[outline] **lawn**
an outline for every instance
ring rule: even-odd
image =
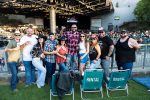
[[[49,100],[49,87],[47,85],[44,87],[39,89],[35,86],[37,85],[33,85],[29,87],[25,88],[23,83],[20,83],[18,86],[19,91],[17,93],[13,93],[10,89],[8,85],[0,85],[0,100]],[[104,98],[100,98],[98,95],[98,93],[87,93],[84,95],[92,100],[96,100],[100,99],[105,100],[150,100],[150,92],[148,92],[146,88],[139,84],[133,81],[129,81],[129,95],[124,97],[125,93],[124,91],[114,92],[112,93],[111,91],[111,96],[109,99],[106,94],[106,90],[107,89],[103,88]],[[75,100],[81,100],[80,97],[79,85],[77,82],[75,85]],[[71,96],[66,96],[65,95],[64,100],[71,100]],[[54,96],[52,100],[58,100],[58,98]],[[115,97],[118,96],[120,97]]]

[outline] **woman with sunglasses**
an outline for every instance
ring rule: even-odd
[[[93,69],[100,68],[100,59],[101,51],[98,41],[98,36],[96,34],[92,34],[91,39],[92,39],[91,42],[89,55],[90,59],[90,65],[91,63],[90,68]]]
[[[87,62],[89,58],[88,53],[89,55],[89,42],[88,42],[85,34],[83,33],[82,32],[80,36],[79,49],[79,64],[80,62],[79,69],[81,74],[84,75],[85,65]]]

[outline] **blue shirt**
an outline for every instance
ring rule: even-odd
[[[52,40],[48,40],[45,42],[44,51],[51,52],[56,50],[56,46],[58,43],[58,41],[56,40],[50,41]],[[54,54],[50,54],[45,56],[45,61],[52,63],[55,63],[56,61],[56,55]]]

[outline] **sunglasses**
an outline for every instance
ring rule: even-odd
[[[82,36],[80,37],[84,37],[86,36]]]
[[[17,36],[22,36],[20,35],[14,35]]]
[[[103,31],[98,31],[98,33],[103,33]]]
[[[73,28],[78,28],[76,27],[70,27]]]
[[[91,40],[98,40],[95,38],[91,38]]]

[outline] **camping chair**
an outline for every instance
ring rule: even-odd
[[[127,83],[129,76],[130,70],[118,70],[116,71],[112,71],[110,74],[110,78],[108,82],[109,83],[106,83],[107,96],[110,97],[109,92],[110,91],[125,90],[126,90],[128,96],[128,87]]]
[[[85,69],[84,76],[82,82],[82,84],[80,86],[81,99],[85,100],[84,99],[83,96],[83,92],[100,92],[103,99],[102,83],[103,77],[103,70],[101,69],[87,69],[86,71]]]
[[[58,96],[56,88],[56,81],[55,83],[56,79],[56,74],[53,74],[52,79],[51,87],[50,92],[50,100],[52,100],[52,96]],[[72,100],[74,100],[74,92],[73,81],[71,81],[71,86],[69,92],[64,95],[72,95]]]

